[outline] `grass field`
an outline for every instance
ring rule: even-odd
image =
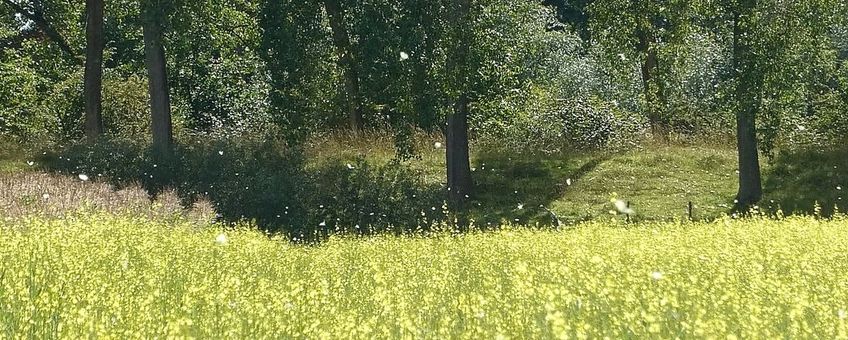
[[[230,230],[176,221],[165,223],[143,218],[91,212],[67,215],[64,219],[31,219],[3,222],[0,237],[0,338],[225,338],[618,338],[635,337],[848,338],[848,220],[823,221],[805,218],[738,221],[722,219],[712,223],[649,223],[631,227],[617,222],[593,222],[558,231],[505,230],[456,236],[447,233],[418,237],[335,238],[320,246],[295,246],[249,229]]]
[[[16,144],[0,153],[0,338],[539,338],[848,338],[848,221],[839,215],[831,220],[800,217],[738,221],[723,216],[730,211],[736,187],[736,155],[732,149],[702,145],[651,146],[613,153],[595,152],[544,155],[503,153],[477,149],[471,158],[477,190],[471,210],[477,225],[532,224],[550,219],[550,210],[563,222],[561,229],[535,230],[511,225],[492,232],[457,235],[448,232],[412,237],[380,236],[371,238],[335,237],[317,246],[301,246],[258,232],[255,225],[243,224],[239,230],[213,224],[217,202],[205,198],[186,209],[175,191],[164,191],[153,200],[140,186],[111,187],[105,177],[82,181],[75,175],[51,172],[36,161],[38,153]],[[790,212],[830,216],[835,206],[846,212],[843,187],[848,188],[848,157],[842,149],[784,154],[764,165],[765,211],[773,214],[780,205]],[[360,159],[383,165],[394,157],[391,138],[375,138],[367,143],[357,137],[327,139],[307,146],[307,168],[314,171]],[[419,158],[408,162],[429,184],[444,184],[444,151],[426,136],[418,142]],[[622,216],[610,216],[612,198],[629,201],[635,211],[627,224]],[[687,202],[695,203],[695,222],[685,222]]]
[[[688,218],[688,203],[694,204],[693,218],[708,221],[732,212],[738,182],[736,150],[725,145],[701,143],[696,144],[646,145],[616,152],[602,151],[569,152],[544,155],[511,151],[490,150],[483,146],[472,146],[471,163],[476,189],[472,204],[472,217],[482,225],[507,223],[534,224],[550,224],[552,211],[564,225],[609,216],[609,202],[612,197],[630,202],[634,212],[633,221],[671,221]],[[761,203],[763,210],[774,212],[779,208],[788,213],[813,214],[818,203],[825,215],[830,215],[836,205],[843,211],[848,211],[848,197],[843,197],[848,185],[848,152],[839,148],[823,150],[798,150],[782,153],[773,159],[762,158],[764,197]],[[319,172],[334,164],[342,166],[363,159],[372,165],[386,164],[395,157],[394,143],[391,135],[375,133],[363,136],[334,135],[314,138],[307,143],[305,156],[307,171]],[[443,143],[439,136],[422,135],[416,137],[417,158],[404,163],[417,172],[426,183],[445,186],[445,149],[433,147],[436,142]],[[0,141],[0,145],[10,145],[0,151],[0,182],[23,181],[23,174],[41,170],[43,165],[38,162],[40,150]],[[38,198],[43,193],[27,191],[29,195]],[[252,197],[250,192],[240,192],[246,197]],[[76,176],[69,176],[72,183]]]

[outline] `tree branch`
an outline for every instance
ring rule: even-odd
[[[24,41],[35,38],[41,37],[42,35],[40,31],[35,29],[25,29],[27,30],[20,31],[18,35],[12,36],[4,39],[0,39],[0,52],[6,49],[12,49],[21,48]]]
[[[77,64],[82,65],[83,61],[77,52],[72,49],[65,39],[45,18],[39,11],[33,12],[29,11],[19,4],[11,0],[1,0],[6,4],[12,8],[16,12],[34,22],[43,33],[51,40]]]

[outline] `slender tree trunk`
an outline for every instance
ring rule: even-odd
[[[653,136],[664,140],[668,137],[665,132],[665,128],[660,109],[661,98],[662,94],[658,85],[656,77],[658,72],[659,66],[656,48],[656,40],[653,36],[645,27],[638,29],[638,34],[639,41],[638,46],[639,52],[645,56],[641,66],[642,81],[647,113],[647,117],[651,126]]]
[[[448,119],[446,138],[446,148],[447,178],[448,182],[450,203],[454,210],[460,210],[472,193],[473,182],[470,169],[468,127],[468,119],[470,99],[468,92],[468,80],[469,75],[468,62],[468,56],[470,48],[469,29],[470,20],[471,0],[454,0],[456,6],[454,27],[456,38],[450,70],[455,80],[454,85],[459,94],[454,105],[453,111]]]
[[[345,23],[344,13],[341,7],[340,0],[324,0],[324,4],[328,17],[332,32],[333,42],[339,56],[339,66],[342,71],[346,93],[347,109],[351,127],[355,131],[361,131],[364,127],[364,121],[361,100],[360,88],[356,63]]]
[[[163,15],[158,8],[149,8],[145,13],[143,32],[145,55],[145,61],[148,72],[148,79],[152,122],[153,148],[158,153],[167,153],[171,150],[172,142],[172,128],[171,113],[165,54],[163,43],[162,20]]]
[[[428,2],[424,2],[419,5],[416,15],[419,19],[420,24],[419,28],[421,41],[418,53],[415,53],[415,65],[413,69],[413,77],[411,87],[415,110],[416,110],[418,127],[428,131],[432,130],[438,126],[435,97],[431,82],[430,67],[432,63],[433,51],[435,51],[434,41],[435,27],[431,8]]]
[[[87,21],[86,30],[86,55],[84,79],[85,114],[85,132],[86,136],[89,141],[94,141],[103,133],[102,110],[102,70],[104,42],[103,37],[103,26],[104,4],[103,0],[86,0]]]
[[[737,141],[739,164],[739,188],[736,207],[738,211],[745,212],[762,198],[761,173],[760,169],[756,131],[756,116],[759,108],[758,97],[758,77],[755,72],[752,58],[750,37],[746,37],[751,24],[750,22],[745,22],[740,12],[750,14],[750,10],[754,7],[756,1],[745,1],[745,7],[734,13],[733,34],[733,62],[736,73],[737,86],[735,95],[738,106],[736,114],[737,128]]]

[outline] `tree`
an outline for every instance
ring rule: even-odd
[[[262,128],[270,123],[268,103],[269,84],[266,80],[267,72],[259,55],[261,31],[259,24],[259,1],[249,0],[195,0],[187,1],[183,0],[176,3],[168,18],[168,79],[172,98],[180,103],[184,109],[181,121],[185,128],[198,132],[205,132],[222,128],[249,131]]]
[[[639,60],[639,64],[645,113],[651,126],[653,137],[667,138],[667,130],[669,123],[668,102],[668,93],[662,76],[670,71],[671,58],[661,59],[661,49],[670,47],[679,54],[681,46],[686,43],[692,21],[692,1],[671,0],[651,1],[619,0],[590,2],[588,9],[592,33],[609,48],[617,49],[623,46],[627,49],[623,53],[611,57],[615,59],[625,59],[625,55],[635,52]]]
[[[468,125],[470,101],[470,77],[469,58],[472,34],[470,29],[473,0],[453,0],[454,12],[451,16],[452,37],[451,52],[448,63],[448,71],[453,80],[455,98],[452,111],[449,115],[447,123],[446,144],[446,156],[447,178],[450,202],[454,209],[461,209],[463,204],[472,193],[473,184],[470,167]]]
[[[732,56],[736,87],[735,91],[737,132],[737,142],[739,165],[739,188],[736,199],[736,209],[744,212],[759,201],[762,197],[761,171],[759,161],[756,119],[759,108],[760,97],[759,92],[762,81],[762,74],[758,71],[756,57],[754,53],[756,16],[757,0],[741,0],[730,7],[733,29]]]
[[[553,6],[556,10],[556,16],[558,21],[564,24],[571,26],[571,30],[580,37],[587,46],[591,46],[592,38],[589,22],[589,17],[586,9],[592,5],[593,0],[542,0],[543,5]],[[561,26],[549,25],[548,30],[561,30]]]
[[[440,122],[436,108],[438,104],[437,91],[433,88],[435,82],[433,72],[437,52],[436,47],[439,40],[439,35],[436,18],[439,14],[439,2],[429,1],[413,1],[408,2],[405,7],[409,9],[406,22],[411,32],[407,38],[411,40],[410,57],[414,64],[410,88],[417,125],[422,129],[430,131],[438,127]]]
[[[104,36],[103,26],[104,6],[104,0],[86,0],[86,7],[87,18],[86,23],[86,55],[84,79],[85,114],[85,130],[86,136],[89,141],[94,141],[103,133],[102,108],[102,87]]]
[[[159,0],[144,0],[142,12],[145,63],[147,68],[152,122],[151,129],[153,137],[153,149],[160,154],[168,153],[172,145],[172,129],[171,112],[166,59],[163,41],[163,29],[165,17],[163,5]]]
[[[364,127],[364,123],[356,59],[351,44],[344,15],[345,11],[340,0],[324,0],[323,2],[329,21],[330,26],[332,33],[332,39],[338,55],[338,65],[343,74],[347,111],[352,131],[361,131]]]
[[[76,50],[73,49],[66,39],[49,21],[43,10],[43,5],[41,1],[37,0],[31,2],[26,2],[22,4],[12,0],[2,0],[2,3],[7,5],[20,15],[31,21],[52,41],[64,52],[66,57],[74,63],[78,65],[83,63]],[[27,32],[21,32],[23,37]]]
[[[283,130],[285,137],[290,144],[300,144],[308,135],[318,115],[326,115],[332,109],[324,105],[328,102],[332,102],[330,95],[335,88],[328,88],[328,84],[336,85],[337,81],[335,77],[328,77],[329,70],[325,68],[333,47],[326,43],[326,31],[322,24],[322,6],[319,2],[286,0],[265,0],[261,7],[259,24],[262,28],[260,54],[266,65],[270,79],[271,91],[269,97],[275,121]]]

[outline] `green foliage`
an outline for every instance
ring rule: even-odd
[[[177,150],[175,164],[172,168],[178,175],[159,185],[176,187],[178,192],[191,203],[199,197],[205,197],[212,201],[219,214],[227,221],[252,220],[264,229],[285,232],[291,232],[296,229],[305,228],[310,232],[314,230],[311,223],[307,196],[311,194],[307,174],[301,170],[302,161],[298,153],[281,148],[273,141],[252,140],[232,141],[224,140],[198,141],[185,144]],[[169,174],[170,170],[160,170],[160,173]],[[148,171],[154,172],[158,169],[148,167]]]
[[[33,70],[35,62],[30,58],[11,52],[5,52],[0,52],[0,83],[4,84],[0,89],[0,134],[19,138],[27,137],[46,130],[53,125],[55,118],[47,114],[44,109],[37,104],[41,101],[39,94],[47,85],[48,80],[44,78]]]
[[[372,234],[376,232],[389,231],[399,234],[427,230],[447,218],[441,206],[446,198],[442,193],[441,185],[424,182],[420,173],[401,163],[391,162],[385,165],[371,165],[365,159],[361,158],[352,163],[332,165],[317,171],[316,178],[315,197],[310,201],[313,205],[318,203],[320,216],[324,218],[325,232],[352,234]]]
[[[334,77],[328,77],[330,64],[327,62],[332,51],[327,30],[322,24],[322,10],[319,2],[273,1],[263,1],[259,22],[263,32],[260,53],[267,66],[271,81],[270,101],[275,121],[282,127],[290,142],[301,142],[311,130],[311,124],[324,112],[332,112],[327,106],[330,101],[326,95],[334,92],[338,82],[333,81]]]
[[[538,152],[549,154],[579,150],[624,149],[637,145],[647,134],[647,122],[640,116],[618,108],[610,104],[594,98],[585,102],[579,99],[571,100],[558,100],[552,104],[542,104],[542,108],[528,105],[529,111],[526,115],[520,113],[510,118],[508,122],[490,122],[482,128],[479,138],[482,145],[489,150],[498,149],[511,154],[524,154]]]
[[[136,75],[131,75],[125,78],[115,73],[109,73],[104,77],[103,98],[103,119],[107,134],[126,137],[147,139],[150,131],[150,122],[146,79]]]
[[[270,123],[268,98],[271,88],[267,80],[267,70],[259,54],[261,29],[257,15],[259,3],[255,1],[181,1],[180,10],[174,12],[171,19],[171,34],[168,41],[169,63],[173,92],[184,106],[186,126],[191,130],[207,132],[224,129],[246,131],[266,127]]]
[[[559,135],[559,125],[545,122],[564,100],[613,110],[630,119],[659,119],[674,132],[691,137],[731,130],[737,103],[732,59],[732,18],[740,2],[663,0],[658,2],[608,1],[570,1],[516,2],[501,0],[476,0],[466,26],[451,25],[453,1],[365,1],[341,1],[368,127],[398,130],[398,147],[408,153],[407,130],[413,125],[431,131],[441,126],[462,78],[473,97],[472,128],[485,136],[491,127],[525,126],[533,132],[547,125],[546,140]],[[346,126],[343,89],[326,14],[321,2],[156,0],[168,14],[164,19],[175,119],[190,131],[243,133],[250,130],[279,131],[300,142],[308,135]],[[844,135],[842,118],[848,104],[845,60],[848,53],[844,2],[832,0],[819,0],[786,4],[765,0],[750,8],[751,65],[756,86],[753,94],[760,111],[760,130],[763,152],[806,144],[828,144]],[[26,139],[72,140],[81,136],[81,68],[47,39],[27,38],[20,45],[0,51],[0,80],[9,85],[0,91],[0,132]],[[143,83],[146,76],[141,38],[142,6],[138,1],[107,1],[106,97],[105,110],[107,130],[115,135],[143,134]],[[41,0],[43,14],[76,51],[84,50],[84,4]],[[0,41],[10,39],[33,25],[1,6]],[[448,54],[460,34],[470,41],[468,72],[453,72]],[[641,68],[653,53],[659,64],[645,92]],[[557,28],[556,19],[572,26],[573,30]],[[798,133],[801,125],[808,133]]]
[[[210,200],[223,221],[251,220],[265,230],[273,230],[302,239],[312,239],[341,231],[364,233],[424,229],[445,218],[443,211],[431,209],[442,204],[441,186],[423,182],[419,172],[399,163],[372,165],[363,160],[350,164],[328,162],[316,167],[306,167],[301,152],[270,136],[258,135],[253,138],[230,139],[222,137],[199,136],[183,140],[168,159],[155,158],[146,141],[105,138],[92,145],[72,146],[56,154],[48,153],[40,161],[47,169],[76,176],[82,174],[105,181],[119,188],[139,183],[152,197],[173,188],[187,207],[201,198]]]

